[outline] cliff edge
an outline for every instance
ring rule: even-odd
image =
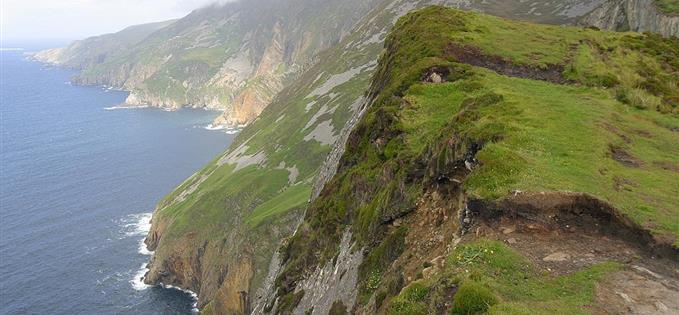
[[[367,109],[351,132],[334,175],[308,207],[302,224],[283,246],[270,273],[271,287],[255,307],[256,313],[305,314],[440,314],[594,313],[627,310],[670,314],[679,311],[678,265],[677,188],[679,101],[675,82],[679,68],[679,41],[650,34],[602,32],[597,30],[529,24],[441,7],[431,7],[403,16],[388,37],[368,94]]]

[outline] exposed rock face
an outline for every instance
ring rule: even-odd
[[[652,0],[609,0],[600,7],[593,11],[580,21],[580,25],[593,26],[602,29],[624,31],[651,32],[659,33],[667,37],[673,36],[678,38],[679,34],[679,16],[666,15],[660,12],[655,6]]]
[[[314,272],[299,285],[297,292],[304,294],[292,314],[316,314],[323,315],[329,313],[334,304],[341,303],[347,310],[351,310],[355,304],[357,292],[358,270],[363,260],[363,252],[360,248],[356,248],[352,238],[352,233],[348,230],[343,234],[336,259],[328,262],[323,266],[319,266]],[[273,290],[274,281],[280,267],[280,263],[277,253],[272,260],[268,279],[260,291],[257,300],[253,302],[252,314],[277,313],[278,302],[272,294],[266,294]]]
[[[369,105],[370,99],[363,97],[355,102],[358,106],[353,115],[342,130],[332,149],[315,180],[310,201],[312,201],[316,199],[325,185],[335,174],[337,170],[337,167],[346,147],[346,143],[351,132],[362,117]]]

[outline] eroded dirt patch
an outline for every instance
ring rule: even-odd
[[[620,212],[609,204],[588,194],[560,192],[527,193],[516,192],[513,196],[497,201],[470,200],[468,205],[476,221],[500,228],[497,224],[509,220],[526,225],[529,230],[548,232],[559,231],[574,231],[579,235],[597,235],[613,239],[618,239],[653,255],[666,257],[674,261],[679,261],[679,251],[671,244],[674,240],[656,236]]]
[[[459,219],[456,211],[461,207],[461,200],[444,195],[437,191],[430,191],[423,196],[418,203],[416,210],[408,216],[398,220],[393,223],[396,227],[403,225],[409,227],[405,240],[406,249],[394,265],[401,265],[407,283],[417,278],[417,273],[426,265],[435,269],[441,267],[447,253],[451,251],[458,242]]]
[[[545,81],[558,84],[564,84],[569,82],[563,76],[564,66],[553,64],[549,65],[545,68],[518,64],[498,56],[486,54],[478,48],[473,46],[464,46],[457,43],[450,43],[446,46],[445,53],[445,57],[453,58],[459,62],[492,70],[500,74],[512,77]]]
[[[641,167],[643,164],[643,162],[629,153],[623,148],[615,145],[609,145],[609,154],[611,158],[624,165],[628,167]]]

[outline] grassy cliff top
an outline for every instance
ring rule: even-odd
[[[398,134],[386,147],[394,143],[393,157],[419,156],[440,145],[436,142],[456,135],[483,146],[476,154],[479,164],[464,185],[469,194],[486,199],[503,198],[513,191],[568,191],[588,193],[606,201],[654,232],[678,239],[679,194],[679,136],[677,132],[679,125],[679,40],[650,35],[602,32],[594,30],[530,24],[434,6],[405,16],[387,40],[388,52],[380,65],[376,83],[385,86],[372,112],[392,112]],[[449,73],[449,82],[434,84],[421,82],[422,74],[438,67]],[[393,101],[394,96],[400,97],[408,106]]]
[[[679,40],[647,34],[617,33],[570,27],[538,25],[436,6],[411,13],[401,18],[388,37],[372,86],[374,102],[350,137],[337,174],[307,211],[304,223],[283,250],[283,260],[288,263],[278,280],[281,295],[287,297],[292,294],[294,285],[310,267],[332,259],[336,245],[347,225],[351,226],[358,243],[371,249],[360,271],[359,300],[366,302],[378,287],[381,275],[400,252],[398,246],[381,251],[386,242],[399,244],[399,236],[388,227],[394,219],[406,216],[414,210],[425,191],[437,188],[442,179],[459,183],[467,198],[491,201],[501,200],[517,193],[572,192],[588,194],[609,204],[638,224],[651,231],[657,240],[677,246],[679,237],[679,115]]]

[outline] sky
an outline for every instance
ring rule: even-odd
[[[119,31],[128,26],[183,17],[194,9],[219,1],[224,2],[224,0],[0,0],[0,38],[3,42],[41,40],[72,40]]]

